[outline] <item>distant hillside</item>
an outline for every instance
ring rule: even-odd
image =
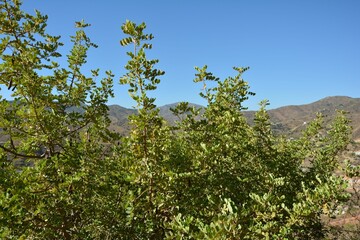
[[[128,123],[128,117],[133,114],[137,114],[137,110],[125,108],[118,105],[110,105],[109,108],[109,116],[111,120],[111,122],[110,129],[119,132],[123,134],[127,134],[128,133],[130,129]],[[177,120],[177,118],[170,110],[171,108],[175,108],[178,104],[179,103],[171,103],[173,104],[169,104],[159,107],[159,112],[162,117],[167,121],[172,124],[173,123]],[[189,106],[193,106],[197,108],[202,108],[203,106],[195,104],[189,103]]]
[[[325,117],[325,122],[328,123],[335,117],[337,110],[343,110],[349,113],[348,117],[351,121],[351,124],[353,128],[353,139],[360,139],[360,98],[354,98],[339,96],[328,97],[310,104],[293,106],[286,106],[271,110],[268,111],[272,121],[274,130],[277,132],[291,135],[295,135],[305,128],[306,124],[315,118],[317,113],[322,113]],[[252,119],[255,112],[251,111],[244,114],[250,119]]]
[[[293,106],[286,106],[275,109],[268,110],[274,130],[277,133],[292,135],[298,134],[301,130],[305,128],[306,124],[316,117],[316,113],[319,112],[326,116],[326,121],[330,121],[335,115],[337,110],[343,110],[349,113],[348,117],[350,118],[353,129],[353,139],[360,139],[360,98],[354,98],[339,96],[334,97],[328,97],[310,104]],[[129,127],[127,123],[127,119],[130,114],[136,113],[136,110],[124,108],[117,105],[110,105],[109,110],[110,117],[112,121],[111,128],[125,134],[129,131]],[[175,118],[170,110],[178,104],[176,103],[159,107],[161,116],[171,123],[175,120]],[[248,118],[251,124],[255,111],[244,111],[244,115]],[[191,104],[196,107],[203,107],[199,105]]]
[[[173,123],[174,123],[174,121],[178,120],[178,118],[174,116],[174,115],[171,110],[169,109],[174,108],[179,104],[177,103],[172,103],[174,104],[169,104],[159,107],[160,111],[160,115],[165,118],[168,122]],[[203,108],[203,106],[195,104],[189,103],[189,107],[202,108]]]
[[[133,114],[136,114],[136,110],[132,109],[128,109],[120,106],[118,105],[110,105],[109,108],[109,117],[111,121],[110,129],[120,133],[126,134],[128,133],[130,129],[128,123],[128,117]]]

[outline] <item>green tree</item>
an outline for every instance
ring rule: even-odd
[[[336,175],[335,171],[339,166],[338,156],[346,147],[349,141],[350,128],[344,113],[340,112],[332,125],[327,128],[323,126],[321,114],[314,120],[298,139],[291,140],[283,136],[276,136],[272,133],[270,119],[265,109],[267,101],[262,102],[260,110],[255,114],[254,125],[249,125],[243,115],[243,103],[251,93],[247,84],[241,77],[246,68],[234,68],[239,74],[221,81],[206,70],[206,66],[198,69],[195,82],[216,81],[217,87],[207,89],[204,83],[204,91],[201,95],[209,101],[200,120],[195,120],[193,115],[188,115],[178,128],[184,130],[177,133],[178,139],[186,145],[182,151],[188,153],[183,155],[190,166],[185,173],[178,173],[178,180],[191,188],[180,188],[187,198],[178,200],[182,210],[168,227],[174,230],[167,232],[168,239],[316,239],[326,236],[326,229],[321,220],[322,215],[333,215],[337,206],[347,198],[345,191],[346,184],[342,177]],[[182,104],[173,112],[178,113],[188,109]]]
[[[158,60],[147,60],[145,51],[153,47],[149,42],[154,37],[150,34],[145,34],[144,31],[146,27],[145,23],[138,25],[130,21],[126,21],[122,26],[122,30],[128,36],[120,41],[122,46],[133,45],[133,52],[126,52],[130,59],[125,68],[129,72],[120,78],[120,83],[125,84],[129,86],[129,93],[136,103],[137,114],[129,118],[131,130],[129,137],[125,139],[129,150],[126,157],[121,160],[127,163],[127,179],[131,188],[128,190],[126,202],[128,217],[128,238],[142,238],[161,239],[165,236],[164,222],[168,221],[171,214],[172,205],[168,193],[168,171],[166,163],[169,159],[169,147],[171,142],[170,135],[170,129],[165,123],[163,118],[159,116],[159,109],[156,107],[154,98],[148,96],[149,91],[155,90],[160,82],[159,77],[165,74],[154,67]]]
[[[4,239],[320,239],[326,237],[327,229],[321,219],[323,215],[335,216],[337,207],[347,200],[346,182],[334,172],[340,167],[339,155],[348,145],[350,129],[344,113],[339,112],[331,126],[324,126],[323,116],[318,115],[297,140],[275,135],[272,131],[270,118],[266,110],[267,101],[261,102],[260,109],[255,115],[253,124],[249,124],[244,116],[244,102],[253,94],[242,77],[247,68],[234,67],[237,75],[221,80],[208,71],[206,66],[197,69],[194,82],[203,83],[203,91],[199,94],[208,102],[206,107],[197,109],[184,102],[172,110],[179,120],[172,127],[160,116],[150,92],[156,89],[164,72],[155,68],[158,60],[148,60],[145,53],[152,48],[153,35],[145,33],[146,25],[126,21],[121,28],[126,37],[119,42],[123,46],[132,46],[133,50],[127,53],[130,59],[125,67],[127,73],[120,78],[120,84],[128,85],[130,97],[134,100],[137,113],[129,118],[131,129],[129,136],[121,137],[107,129],[110,123],[106,104],[108,97],[113,96],[113,75],[109,70],[99,82],[100,70],[92,70],[88,77],[82,70],[89,48],[96,47],[85,33],[86,23],[76,22],[77,32],[71,39],[74,46],[66,57],[68,66],[62,67],[55,61],[62,57],[58,50],[61,45],[60,37],[46,34],[47,17],[38,12],[34,15],[24,13],[18,0],[0,0],[0,31],[0,80],[1,92],[10,91],[14,101],[0,99],[0,161],[0,237]]]
[[[62,56],[57,50],[62,44],[59,36],[53,36],[45,33],[47,17],[38,12],[34,16],[21,11],[21,2],[2,0],[0,4],[0,33],[2,37],[0,44],[0,84],[11,92],[13,101],[2,99],[0,103],[0,128],[3,141],[0,145],[1,166],[0,203],[0,226],[1,238],[33,238],[52,239],[56,238],[73,239],[88,236],[89,226],[100,219],[92,219],[93,213],[100,212],[96,209],[104,199],[97,199],[95,196],[111,193],[110,183],[101,189],[102,176],[113,164],[106,160],[109,154],[109,143],[118,137],[107,130],[110,121],[107,116],[108,108],[106,104],[108,97],[113,95],[112,88],[113,75],[109,70],[97,87],[96,80],[99,75],[99,70],[93,70],[90,77],[83,74],[80,69],[85,65],[88,49],[97,46],[91,42],[84,30],[89,25],[82,22],[76,22],[77,33],[71,39],[73,46],[67,57],[67,67],[63,68],[55,61]],[[11,163],[22,163],[16,165]]]

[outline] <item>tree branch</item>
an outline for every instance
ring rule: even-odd
[[[12,154],[19,157],[30,158],[37,159],[41,159],[45,157],[46,155],[45,153],[41,155],[29,155],[18,153],[14,150],[9,149],[1,145],[0,144],[0,148],[4,150],[4,151]]]

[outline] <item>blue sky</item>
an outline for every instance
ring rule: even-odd
[[[252,109],[257,109],[260,101],[267,98],[270,102],[269,108],[275,108],[286,105],[306,104],[328,96],[337,95],[355,97],[360,97],[360,0],[303,0],[299,1],[281,0],[222,1],[202,0],[155,0],[151,1],[143,0],[132,1],[112,0],[67,0],[55,1],[41,0],[33,1],[25,0],[23,6],[26,11],[32,12],[36,9],[49,16],[48,27],[49,33],[62,36],[62,41],[68,46],[61,49],[64,56],[69,47],[69,36],[74,33],[74,22],[82,19],[93,25],[88,31],[89,36],[100,47],[89,52],[88,65],[84,71],[95,68],[103,70],[112,70],[115,75],[115,86],[116,98],[110,100],[109,104],[117,104],[127,107],[134,105],[127,93],[126,86],[118,86],[118,80],[125,72],[124,66],[129,59],[125,53],[131,49],[120,47],[119,40],[124,37],[119,26],[128,19],[138,23],[146,22],[148,33],[154,34],[153,49],[147,54],[151,58],[156,58],[160,60],[158,67],[166,72],[158,89],[153,95],[157,98],[156,102],[158,106],[180,101],[187,101],[205,105],[205,101],[198,96],[201,86],[192,82],[195,73],[194,66],[208,65],[208,70],[221,78],[234,75],[233,66],[250,66],[249,70],[243,76],[257,96],[250,98],[245,105]]]

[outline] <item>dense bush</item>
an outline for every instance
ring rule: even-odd
[[[256,113],[253,125],[249,125],[243,115],[243,103],[252,93],[242,77],[247,68],[234,68],[236,76],[220,80],[207,71],[207,67],[197,68],[195,81],[204,84],[201,96],[207,100],[207,105],[202,111],[182,102],[173,111],[180,119],[174,126],[170,126],[159,116],[159,112],[148,92],[156,89],[164,72],[155,68],[157,60],[147,60],[146,53],[151,47],[152,35],[144,33],[145,23],[138,25],[128,20],[121,28],[126,36],[120,43],[124,46],[132,45],[133,52],[128,52],[127,74],[120,78],[120,83],[128,86],[130,95],[136,103],[138,114],[130,117],[131,133],[123,137],[108,131],[107,98],[113,95],[113,75],[109,70],[99,85],[96,80],[101,73],[94,69],[90,77],[81,72],[89,48],[97,46],[90,41],[84,30],[88,25],[83,22],[77,22],[78,31],[72,38],[73,46],[67,57],[68,66],[62,67],[55,60],[62,57],[58,50],[60,37],[48,35],[45,30],[47,17],[38,12],[33,16],[21,11],[21,1],[0,0],[0,32],[2,37],[0,45],[0,85],[12,92],[13,101],[2,99],[0,103],[0,125],[2,142],[0,146],[0,238],[5,239],[319,239],[327,235],[321,216],[335,216],[337,209],[347,198],[345,181],[334,173],[339,165],[338,156],[348,144],[350,129],[345,115],[340,112],[330,127],[323,126],[322,116],[318,115],[299,138],[290,140],[283,136],[275,136],[272,132],[269,117],[265,109],[267,101],[262,102],[260,110]],[[15,161],[26,161],[29,166],[16,167]],[[207,81],[213,81],[215,87],[207,87]]]

